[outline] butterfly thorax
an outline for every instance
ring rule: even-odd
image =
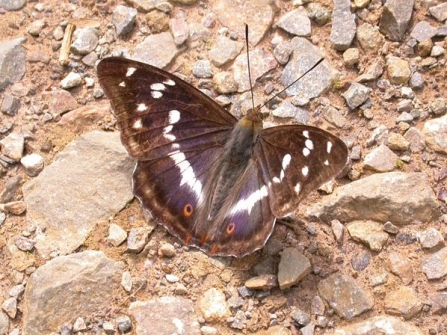
[[[219,214],[224,215],[230,209],[225,206],[231,202],[232,190],[238,183],[243,176],[252,159],[254,147],[257,139],[257,135],[262,128],[262,122],[257,116],[251,115],[247,115],[238,121],[233,129],[232,134],[229,140],[226,144],[222,155],[216,162],[213,167],[214,171],[213,175],[217,177],[208,184],[211,189],[212,198],[208,199],[210,207],[209,217],[206,219],[209,221],[215,220]]]

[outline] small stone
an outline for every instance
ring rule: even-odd
[[[171,258],[175,256],[176,255],[176,251],[174,246],[171,244],[167,243],[163,243],[160,248],[159,250],[159,254],[164,256],[165,257]]]
[[[211,288],[204,292],[202,296],[198,302],[198,307],[201,312],[204,319],[208,322],[213,322],[223,320],[230,315],[230,312],[226,301],[225,296],[222,292],[215,288]]]
[[[381,285],[386,284],[388,280],[388,275],[387,273],[383,273],[383,274],[372,276],[369,281],[371,286],[374,287]]]
[[[133,282],[131,274],[129,271],[124,271],[122,275],[121,284],[125,291],[130,292],[132,289]]]
[[[281,290],[284,290],[296,284],[310,273],[311,267],[309,260],[295,248],[285,248],[282,253],[280,262],[278,266],[278,279],[279,285]]]
[[[117,317],[116,319],[116,323],[118,330],[122,333],[127,333],[131,331],[132,327],[132,322],[129,316],[125,315]]]
[[[109,230],[107,240],[110,243],[115,247],[119,246],[121,244],[126,240],[127,236],[127,235],[126,231],[119,226],[113,223],[109,226]]]
[[[437,29],[429,24],[428,22],[424,21],[419,21],[414,27],[410,34],[410,36],[417,40],[419,42],[420,42],[431,39],[433,37],[437,34]]]
[[[440,250],[432,254],[427,255],[423,258],[421,267],[423,271],[429,280],[438,279],[444,277],[447,273],[447,248],[445,247]]]
[[[345,50],[350,47],[355,36],[356,32],[356,24],[355,20],[356,18],[355,14],[351,13],[350,1],[344,0],[335,0],[334,3],[334,8],[332,14],[332,25],[331,29],[330,40],[332,45],[335,50]]]
[[[422,132],[424,138],[426,143],[431,149],[442,153],[447,154],[447,115],[434,119],[428,121],[424,124]]]
[[[0,3],[2,8],[8,11],[17,11],[21,9],[26,5],[27,1],[25,0],[13,0],[9,1],[1,1]],[[7,332],[6,330],[5,335]]]
[[[145,227],[139,227],[137,228],[133,228],[131,229],[127,239],[127,251],[134,253],[138,253],[141,252],[148,241],[150,230]]]
[[[434,314],[444,315],[447,310],[447,292],[443,291],[445,292],[438,292],[429,294],[429,299],[431,307],[432,305],[431,312]]]
[[[105,321],[102,326],[102,327],[106,334],[114,334],[115,332],[114,326],[111,322]]]
[[[39,37],[39,36],[46,24],[45,20],[35,20],[37,21],[33,21],[27,28],[27,32],[32,36],[35,37]]]
[[[436,115],[443,115],[447,113],[447,106],[446,101],[444,98],[440,97],[433,100],[430,104],[430,111]]]
[[[353,83],[349,88],[343,95],[344,99],[345,97],[346,102],[351,109],[354,109],[358,107],[364,103],[369,97],[371,90],[371,89],[361,84],[357,83]]]
[[[20,215],[26,211],[26,205],[24,201],[14,201],[3,204],[0,204],[0,211],[7,212],[8,212],[14,215]]]
[[[412,110],[413,106],[413,104],[411,99],[404,99],[400,101],[399,101],[397,105],[397,111],[400,112],[409,112]]]
[[[88,329],[87,328],[87,327],[84,319],[80,317],[78,317],[73,324],[73,332],[81,332]]]
[[[1,112],[7,115],[13,116],[16,115],[20,107],[20,99],[9,94],[4,94],[3,100],[1,106]]]
[[[391,272],[399,277],[405,285],[409,285],[413,280],[413,273],[412,264],[409,262],[407,257],[396,252],[390,252],[388,256],[388,260],[389,266]]]
[[[302,310],[293,306],[292,305],[292,309],[290,313],[291,318],[296,321],[299,325],[304,326],[310,323],[311,319],[309,314]]]
[[[363,221],[354,221],[350,223],[347,227],[349,233],[353,240],[358,241],[366,245],[373,251],[380,252],[385,245],[388,240],[388,234],[382,231],[382,225],[376,222],[368,220]]]
[[[64,89],[68,89],[82,85],[83,81],[83,80],[80,74],[75,72],[71,72],[62,80],[61,81],[61,87]]]
[[[412,127],[408,129],[404,135],[404,138],[408,140],[410,144],[410,150],[412,153],[416,153],[420,152],[424,150],[426,145],[425,142],[424,138],[421,132],[416,128]]]
[[[237,92],[238,86],[238,85],[232,73],[224,71],[222,72],[216,73],[213,77],[213,83],[215,88],[218,93],[222,94],[226,94],[233,93]]]
[[[2,306],[3,311],[5,311],[11,319],[14,319],[17,313],[17,299],[14,297],[12,297],[7,299],[3,302],[1,308]]]
[[[202,326],[200,329],[202,335],[218,335],[219,333],[218,329],[215,328],[210,326]]]
[[[385,309],[387,313],[395,315],[401,316],[405,319],[410,319],[422,310],[422,303],[412,288],[408,287],[400,287],[395,291],[388,294],[385,299]]]
[[[344,63],[346,67],[350,68],[359,63],[359,50],[356,48],[349,48],[343,53],[343,57]]]
[[[36,176],[43,170],[44,166],[44,161],[43,157],[38,154],[32,153],[34,154],[27,155],[21,158],[20,163],[24,166],[25,170],[25,173],[29,176],[34,177]]]
[[[399,0],[389,0],[384,3],[383,11],[380,20],[380,31],[393,41],[401,41],[403,38],[410,22],[413,11],[414,0],[403,1]]]
[[[176,287],[174,291],[176,295],[186,295],[188,293],[188,289],[181,283],[179,283]]]
[[[167,14],[157,10],[154,10],[145,15],[146,21],[148,26],[152,33],[153,34],[155,34],[167,31],[169,28],[169,15],[167,15]]]
[[[311,23],[306,10],[304,7],[298,7],[300,8],[288,12],[279,19],[277,24],[280,28],[293,35],[306,37],[311,35]]]
[[[394,235],[398,233],[399,233],[399,228],[391,223],[392,222],[388,221],[384,224],[383,230],[387,232],[387,233],[394,234]]]
[[[169,27],[174,39],[174,43],[179,46],[180,45],[181,45],[188,39],[189,35],[189,26],[186,21],[182,18],[174,18],[169,20]]]
[[[234,59],[240,53],[242,49],[244,44],[242,42],[234,41],[227,37],[218,35],[215,43],[209,52],[209,56],[212,63],[216,66],[221,66]]]
[[[361,47],[367,52],[374,53],[381,49],[383,45],[385,41],[385,37],[381,34],[377,28],[368,23],[364,23],[357,28],[356,37]]]
[[[17,162],[22,158],[25,143],[23,135],[18,133],[10,133],[9,135],[0,140],[0,144],[2,149],[2,153],[6,156]]]
[[[134,29],[137,13],[137,9],[121,5],[118,5],[113,12],[112,19],[112,23],[115,27],[117,36],[124,36],[130,33]]]
[[[428,229],[420,233],[418,237],[421,245],[423,249],[429,249],[437,247],[443,244],[444,243],[444,239],[442,235],[437,229],[433,228],[428,228]]]
[[[332,219],[331,224],[332,231],[337,242],[337,243],[341,244],[343,240],[344,232],[344,225],[338,220],[333,220]]]
[[[445,53],[445,49],[442,47],[438,45],[434,45],[432,49],[431,50],[430,56],[433,57],[439,57],[444,55]]]
[[[17,238],[16,237],[15,244],[20,250],[25,251],[31,251],[34,247],[36,243],[35,241],[25,237],[23,237],[22,236]]]
[[[430,55],[433,45],[433,43],[431,39],[427,39],[429,40],[425,40],[418,43],[417,48],[417,52],[419,56],[424,57]]]
[[[71,52],[76,55],[85,55],[91,52],[95,49],[99,42],[98,29],[91,27],[84,28],[79,28],[74,31],[73,36],[73,42],[70,47]]]
[[[410,146],[410,144],[401,134],[397,133],[390,133],[387,140],[387,146],[392,150],[396,150],[401,151],[408,150]]]
[[[358,253],[357,253],[351,261],[351,265],[354,270],[358,272],[362,271],[370,264],[371,260],[371,255],[369,251],[363,251]]]
[[[364,168],[369,169],[380,172],[388,172],[393,171],[399,161],[399,157],[385,145],[381,143],[381,145],[373,150],[365,156],[364,161]]]
[[[259,276],[250,278],[245,282],[245,286],[250,289],[255,290],[261,290],[268,291],[276,287],[278,287],[278,281],[277,276],[273,275],[261,275]]]
[[[417,72],[415,72],[411,75],[410,80],[410,82],[409,83],[412,88],[419,90],[423,88],[424,86],[424,80],[421,73]]]
[[[195,77],[200,78],[211,78],[213,75],[211,67],[211,62],[208,60],[200,60],[195,63],[194,63],[192,72]]]
[[[410,78],[411,74],[409,63],[405,60],[392,56],[387,57],[387,70],[389,79],[392,84],[396,85],[407,84]]]

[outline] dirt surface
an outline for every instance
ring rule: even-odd
[[[45,11],[39,13],[33,8],[38,2],[30,2],[20,11],[0,13],[0,41],[20,36],[27,36],[24,46],[29,53],[39,51],[52,56],[49,64],[27,62],[26,74],[21,83],[32,91],[23,100],[22,107],[15,117],[0,115],[2,124],[12,121],[14,131],[31,134],[26,141],[25,153],[38,153],[44,157],[46,166],[50,164],[54,156],[80,134],[58,126],[58,117],[48,122],[28,111],[33,105],[44,106],[47,102],[43,94],[60,87],[60,81],[71,69],[58,66],[59,50],[54,50],[53,30],[70,19],[74,8],[84,7],[88,17],[98,21],[102,34],[111,20],[111,12],[119,2],[78,1],[76,5],[52,0],[43,0]],[[419,267],[423,253],[419,244],[415,243],[402,248],[392,242],[380,253],[373,252],[369,266],[361,272],[354,271],[350,262],[367,248],[349,238],[346,232],[342,245],[337,245],[330,227],[323,224],[305,222],[298,219],[291,225],[277,224],[272,237],[286,246],[297,246],[311,261],[313,272],[301,281],[299,285],[285,292],[272,291],[271,304],[295,305],[307,310],[317,290],[319,280],[336,271],[353,276],[361,286],[370,288],[369,277],[382,273],[389,252],[395,250],[406,255],[414,270],[414,279],[410,286],[424,297],[437,289],[429,283]],[[142,254],[136,255],[125,253],[126,246],[111,248],[106,241],[109,223],[105,222],[96,227],[80,250],[102,250],[111,258],[124,261],[129,267],[133,277],[148,278],[147,287],[130,298],[126,296],[117,297],[116,305],[111,307],[111,314],[125,311],[130,301],[170,293],[170,289],[160,284],[161,273],[173,273],[188,285],[188,297],[194,300],[217,282],[234,287],[242,287],[245,281],[253,276],[252,268],[264,258],[262,250],[241,259],[229,259],[227,268],[204,266],[200,259],[206,256],[197,251],[194,257],[184,255],[191,252],[186,248],[176,256],[174,261],[167,262],[156,254],[157,247],[164,241],[176,245],[179,241],[167,233],[163,227],[157,227],[151,235],[149,245]],[[19,258],[11,256],[10,247],[15,237],[29,230],[25,214],[18,216],[9,215],[0,228],[0,302],[7,297],[17,275],[15,269],[22,268],[27,278],[32,269],[45,263],[34,251]],[[312,24],[312,39],[324,53],[331,66],[342,74],[338,86],[324,94],[333,106],[347,109],[342,94],[375,56],[367,53],[361,53],[359,68],[348,69],[344,66],[341,52],[334,51],[330,43],[330,24],[321,27]],[[317,101],[311,101],[309,110],[311,117],[310,124],[326,129],[342,137],[355,136],[363,146],[363,156],[373,149],[365,147],[364,142],[370,135],[369,120],[358,110],[345,114],[350,124],[346,129],[339,129],[325,121],[322,116],[312,112]],[[421,171],[429,176],[435,191],[441,187],[437,180],[439,168],[446,165],[446,157],[427,150],[420,154],[411,154],[411,160],[400,169],[405,172]],[[427,110],[429,102],[446,93],[446,67],[437,67],[424,73],[425,88],[415,93],[422,109]],[[207,43],[198,43],[182,52],[166,70],[184,74],[196,87],[204,83],[191,75],[192,64],[205,56],[213,38]],[[374,84],[367,84],[373,89],[371,113],[377,123],[385,125],[391,130],[400,132],[395,122],[397,99],[383,101]],[[417,326],[426,334],[447,334],[447,325],[443,316],[434,316],[425,308],[408,322]],[[113,221],[127,231],[133,227],[140,227],[146,225],[139,202],[135,199],[129,206],[115,216]],[[391,278],[387,284],[371,290],[375,298],[375,306],[370,312],[362,314],[356,321],[384,313],[383,298],[399,284],[399,278]],[[207,3],[202,1],[191,6],[175,5],[169,16],[174,17],[183,13],[189,22],[200,23],[204,15],[210,13]],[[94,99],[92,91],[100,86],[96,83],[92,89],[84,85],[69,91],[80,105],[103,106],[106,98]],[[145,26],[144,14],[138,13],[136,28],[129,36],[114,43],[113,48],[124,46],[130,51],[143,39],[138,31]],[[254,85],[255,97],[262,97],[265,84],[270,83],[280,91],[279,77],[283,67],[279,66]],[[225,322],[216,326],[224,334],[251,333],[268,326],[269,319],[260,314],[257,322],[253,322],[242,332],[229,328]],[[421,1],[417,0],[411,26],[424,19],[439,26],[421,5]],[[31,37],[25,30],[37,17],[45,19],[46,25],[39,37]],[[291,39],[287,33],[271,28],[257,47],[272,51],[271,40],[275,34]],[[29,179],[21,165],[10,166],[0,181],[0,190],[9,176],[23,175],[22,184]],[[113,117],[108,115],[100,121],[86,126],[82,132],[94,129],[113,130]],[[322,195],[316,192],[300,204],[296,217],[301,218],[306,206],[319,200]],[[293,8],[291,1],[276,1],[276,19]],[[387,54],[396,54],[400,44],[387,41]],[[361,178],[373,172],[363,170],[361,161],[353,164],[351,169],[361,171]],[[404,227],[400,231],[412,233],[425,230],[428,226]],[[280,322],[288,318],[285,308],[274,309]],[[350,323],[333,315],[330,321],[339,326]],[[84,67],[84,75],[96,78],[96,69]],[[434,223],[430,227],[436,228],[446,237],[446,225]],[[333,329],[316,327],[315,334],[330,334]],[[211,36],[216,37],[221,26],[218,21],[211,29]],[[21,313],[19,312],[10,329],[21,326]],[[333,6],[332,0],[319,1],[330,10]],[[153,262],[151,269],[145,268],[145,260],[149,257]],[[421,130],[423,120],[417,119],[415,126]],[[19,201],[23,198],[19,189],[14,199]],[[338,184],[346,184],[351,181],[345,177]],[[380,10],[371,14],[371,18],[379,16]],[[50,151],[42,150],[49,144],[53,147]]]

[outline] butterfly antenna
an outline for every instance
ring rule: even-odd
[[[325,58],[321,58],[309,69],[303,74],[300,76],[294,81],[282,90],[281,91],[277,93],[258,108],[260,109],[265,106],[271,101],[286,90],[297,82],[303,77],[306,75],[319,65],[324,59]]]
[[[248,26],[246,23],[245,28],[245,38],[247,54],[247,58],[248,74],[250,87],[252,104],[253,110],[255,109],[254,98],[253,88],[251,76],[249,51],[248,34]]]

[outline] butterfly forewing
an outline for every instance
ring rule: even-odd
[[[340,174],[347,162],[347,148],[343,141],[331,134],[318,128],[301,125],[290,125],[268,128],[261,131],[258,142],[255,148],[255,156],[258,161],[259,169],[263,171],[265,182],[269,183],[269,189],[271,208],[276,217],[284,217],[296,210],[298,203],[310,193],[326,182]]]
[[[131,155],[140,160],[153,159],[164,156],[175,150],[186,150],[224,144],[237,120],[212,100],[192,86],[176,77],[164,71],[146,64],[122,58],[110,57],[101,61],[98,66],[98,78],[113,108],[121,134],[122,141]]]

